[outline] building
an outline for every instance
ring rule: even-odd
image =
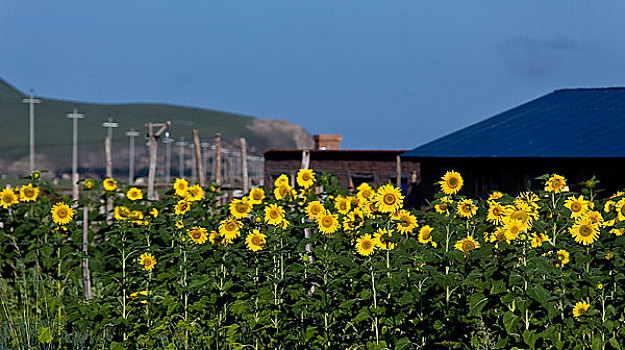
[[[495,190],[515,194],[528,189],[538,190],[544,182],[535,178],[541,175],[556,173],[566,177],[572,190],[579,189],[578,183],[590,179],[594,174],[601,181],[599,187],[611,193],[625,187],[625,178],[620,166],[625,160],[625,88],[595,88],[591,89],[570,89],[558,90],[470,126],[418,147],[402,155],[402,161],[414,161],[420,164],[421,173],[420,204],[432,198],[438,187],[433,185],[448,169],[461,172],[465,182],[462,194],[472,197],[483,197]]]

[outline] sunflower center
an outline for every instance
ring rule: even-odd
[[[261,200],[262,197],[260,192],[257,191],[253,193],[252,197],[253,199],[259,201],[257,200]]]
[[[579,203],[576,202],[571,205],[571,209],[573,212],[577,212],[581,211],[581,207],[580,203]]]
[[[387,205],[394,205],[396,201],[396,196],[395,198],[394,194],[389,193],[389,194],[384,195],[383,200],[383,202]]]
[[[462,211],[466,213],[470,213],[471,211],[471,206],[472,205],[466,204],[462,206]]]
[[[363,241],[361,244],[361,245],[363,249],[364,250],[368,250],[372,248],[372,244],[371,242],[367,240],[368,241]]]
[[[475,244],[471,241],[465,241],[462,246],[463,247],[463,251],[467,252],[471,250],[475,249]]]
[[[622,207],[621,205],[620,211],[623,216],[625,216],[625,205],[623,205]]]
[[[320,213],[321,209],[321,207],[317,205],[313,205],[315,206],[312,206],[310,210],[311,214],[316,215]]]
[[[310,174],[306,173],[303,173],[302,176],[302,180],[305,181],[309,181],[311,179]]]
[[[443,203],[444,204],[440,204],[440,209],[443,211],[447,210],[447,204]]]
[[[498,207],[494,207],[496,208],[493,208],[492,212],[494,216],[500,216],[501,212],[501,211]]]
[[[449,179],[448,182],[449,187],[455,188],[458,184],[458,179],[454,177],[453,177]]]
[[[347,209],[347,203],[345,202],[341,202],[339,205],[340,210],[342,211],[346,211]]]
[[[271,210],[269,214],[270,218],[275,219],[279,218],[279,214],[277,210]]]
[[[57,216],[60,218],[64,218],[68,216],[68,210],[65,208],[62,207],[57,210]]]
[[[516,210],[509,216],[513,219],[519,220],[524,223],[526,223],[529,217],[527,213],[528,212],[526,212],[522,210]]]
[[[8,193],[2,196],[2,201],[6,203],[9,203],[13,201],[13,195],[10,193]]]
[[[256,235],[251,238],[251,243],[254,245],[258,246],[262,245],[262,240],[260,236],[259,236]]]
[[[333,225],[333,221],[331,217],[324,217],[322,220],[322,226],[326,227],[327,228],[331,227]]]
[[[591,236],[594,230],[590,227],[587,225],[581,225],[579,229],[580,236],[587,237]]]
[[[510,232],[515,235],[519,233],[520,229],[519,231],[519,227],[515,226],[513,226],[510,228]]]
[[[235,231],[237,229],[237,225],[235,223],[231,222],[226,225],[225,224],[225,229],[228,231]]]
[[[25,188],[24,191],[24,195],[27,197],[33,197],[35,193],[34,189],[32,188]]]
[[[559,261],[563,261],[565,258],[564,254],[558,254],[558,259]]]
[[[371,190],[365,190],[362,192],[362,196],[365,198],[367,198],[371,197],[372,193]]]
[[[235,210],[239,213],[246,213],[247,211],[247,205],[243,204],[245,203],[240,202],[235,205]]]
[[[561,187],[561,183],[560,180],[554,179],[552,183],[552,187],[555,189],[557,189]]]
[[[430,237],[430,231],[427,230],[423,232],[422,237],[424,240],[428,240]]]

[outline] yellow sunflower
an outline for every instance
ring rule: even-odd
[[[490,200],[492,201],[488,201],[489,207],[487,214],[487,220],[493,224],[494,225],[498,225],[502,222],[504,211],[504,207],[500,204],[497,202]]]
[[[404,198],[399,189],[390,184],[387,184],[380,187],[377,192],[375,196],[375,201],[379,211],[383,213],[393,213],[400,209],[403,205],[403,200]]]
[[[499,199],[503,197],[503,193],[498,191],[495,191],[491,193],[488,198],[489,201],[493,201],[497,199]]]
[[[535,207],[532,207],[525,203],[520,202],[515,205],[508,205],[504,207],[505,211],[503,221],[504,223],[510,220],[519,220],[522,224],[522,231],[526,232],[527,231],[532,228],[533,221],[538,218],[539,214]]]
[[[617,217],[618,221],[625,221],[625,198],[624,198],[622,199],[621,199],[615,204],[615,208],[617,212]]]
[[[141,190],[135,187],[132,187],[127,191],[126,196],[128,199],[133,201],[143,199],[143,195]]]
[[[441,179],[443,180],[438,182],[441,186],[441,190],[447,195],[455,194],[462,188],[463,184],[463,180],[460,174],[454,171],[448,171]]]
[[[588,311],[590,307],[589,303],[585,301],[580,301],[575,304],[575,305],[572,312],[575,319],[579,319],[579,317]]]
[[[575,198],[575,196],[571,196],[567,198],[563,206],[567,208],[571,211],[571,218],[576,218],[581,216],[592,206],[594,207],[591,202],[584,200],[583,194],[578,197],[579,198]]]
[[[356,250],[359,254],[364,256],[368,256],[374,253],[375,245],[375,243],[370,234],[365,234],[357,239],[356,242]]]
[[[576,242],[584,245],[588,245],[593,243],[598,239],[599,235],[599,231],[598,224],[593,223],[593,221],[585,216],[580,218],[576,219],[575,223],[572,228],[569,228],[569,231],[574,238]]]
[[[67,204],[62,202],[58,202],[51,208],[51,212],[53,220],[56,224],[61,225],[65,225],[72,221],[74,213],[74,210],[70,208]]]
[[[339,213],[344,215],[348,213],[350,211],[351,207],[351,201],[349,198],[342,195],[338,195],[335,199],[334,207],[336,208]]]
[[[541,207],[536,203],[540,201],[540,198],[536,194],[530,191],[526,191],[521,193],[515,198],[514,203],[519,206],[523,204],[538,209]]]
[[[143,265],[143,266],[146,271],[151,271],[154,267],[156,263],[156,260],[152,254],[146,252],[141,255],[138,260],[139,260],[139,264]]]
[[[512,236],[510,232],[506,231],[503,227],[497,227],[494,233],[485,233],[485,241],[488,237],[488,241],[492,243],[497,241],[496,247],[498,247],[498,243],[501,242],[506,242],[509,244],[514,237]]]
[[[360,208],[357,208],[346,215],[343,219],[343,229],[346,231],[353,231],[359,228],[363,225],[364,221],[364,214]]]
[[[225,219],[220,222],[219,228],[219,232],[226,242],[232,243],[232,241],[240,236],[240,229],[243,225],[238,221],[230,216],[229,218]]]
[[[407,234],[412,232],[418,226],[416,217],[411,214],[407,210],[401,209],[395,213],[393,219],[397,221],[397,230],[402,234]]]
[[[392,237],[392,232],[382,228],[379,228],[375,233],[373,237],[373,239],[377,248],[390,250],[394,249],[396,245],[393,242],[389,241],[389,238]]]
[[[284,219],[284,211],[283,207],[275,204],[270,204],[264,208],[265,213],[264,220],[267,224],[279,226]]]
[[[114,209],[114,218],[117,220],[125,220],[130,218],[131,214],[131,212],[127,207],[123,206],[116,206]]]
[[[95,185],[95,181],[92,179],[89,178],[84,181],[84,188],[87,190],[91,190]]]
[[[435,204],[434,208],[437,213],[442,214],[446,214],[448,213],[449,205],[454,201],[446,197],[442,197],[439,199],[440,203]]]
[[[534,248],[541,246],[545,241],[549,242],[549,238],[545,235],[541,233],[534,233],[532,234],[531,243],[531,247]]]
[[[331,234],[337,231],[339,227],[338,215],[334,214],[327,210],[326,210],[316,218],[317,223],[320,231],[325,234]]]
[[[175,194],[180,197],[185,197],[189,186],[188,187],[188,182],[184,179],[180,178],[177,178],[174,183],[173,187],[175,191]]]
[[[20,196],[19,200],[23,202],[29,202],[36,201],[39,193],[39,188],[35,187],[33,187],[30,183],[27,185],[21,186],[20,189]]]
[[[249,233],[247,236],[245,241],[248,248],[250,250],[255,252],[262,249],[266,244],[266,235],[265,235],[261,233],[257,230],[253,230],[253,232]]]
[[[316,174],[312,171],[314,170],[304,169],[300,169],[297,175],[296,181],[299,186],[304,188],[307,189],[311,187],[314,184],[315,180],[314,175]]]
[[[515,219],[505,219],[503,227],[506,240],[510,241],[518,238],[520,234],[526,231],[522,221]]]
[[[248,197],[249,201],[252,205],[261,204],[263,200],[265,197],[265,191],[261,188],[255,188],[250,191],[250,193]]]
[[[117,188],[116,184],[118,183],[113,179],[111,178],[107,178],[103,180],[103,188],[107,191],[115,191]]]
[[[5,209],[6,209],[14,204],[20,203],[19,202],[18,197],[14,191],[13,189],[8,188],[4,188],[0,193],[0,206],[1,206]]]
[[[424,244],[426,244],[432,242],[432,238],[431,234],[433,230],[433,228],[428,225],[424,225],[419,231],[418,238],[419,243]]]
[[[286,174],[282,174],[275,180],[274,184],[274,188],[275,186],[276,188],[282,185],[289,185],[289,179]]]
[[[178,228],[184,228],[184,222],[182,220],[178,220],[175,222],[175,226]]]
[[[375,192],[371,186],[367,183],[361,183],[357,188],[357,198],[364,202],[365,202],[371,199],[375,194]]]
[[[552,175],[547,181],[545,185],[545,191],[550,192],[559,193],[563,191],[566,187],[566,179],[563,177],[559,175]]]
[[[183,200],[179,200],[177,204],[175,206],[174,211],[176,215],[183,215],[189,211],[191,207],[191,202],[190,202],[186,200],[182,199]]]
[[[559,250],[557,253],[557,261],[555,265],[557,267],[562,267],[570,261],[569,256],[570,258],[570,254],[567,251],[563,250]]]
[[[235,199],[230,202],[229,207],[230,214],[235,218],[240,219],[244,218],[248,216],[252,209],[252,205],[249,201],[247,197],[243,197],[240,199]]]
[[[209,240],[211,244],[218,244],[223,242],[223,238],[216,230],[212,230],[209,235]]]
[[[200,185],[194,185],[188,187],[185,195],[184,198],[188,201],[192,202],[201,200],[204,196],[204,192]]]
[[[288,200],[296,196],[296,192],[294,191],[290,185],[284,183],[274,189],[274,195],[277,201],[278,200],[286,199]]]
[[[318,201],[311,201],[306,207],[306,211],[307,215],[310,219],[314,219],[324,212],[325,209],[323,205]]]
[[[207,241],[208,235],[206,228],[196,226],[191,229],[187,230],[188,234],[193,241],[198,244],[203,244]]]
[[[152,218],[157,218],[159,214],[159,213],[158,209],[153,207],[149,211],[150,216],[154,217]]]
[[[464,252],[464,253],[468,253],[472,250],[480,248],[480,246],[479,242],[475,241],[472,236],[467,236],[466,238],[459,241],[454,245],[455,248]]]
[[[457,211],[460,216],[462,217],[469,218],[473,216],[477,213],[478,208],[475,205],[472,200],[468,199],[464,199],[459,202]]]

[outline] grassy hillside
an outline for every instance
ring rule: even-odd
[[[94,160],[89,158],[103,158],[103,144],[106,131],[100,124],[110,116],[121,125],[114,132],[113,140],[115,152],[118,159],[128,148],[128,137],[123,133],[132,127],[142,133],[146,132],[145,124],[149,121],[157,122],[172,121],[171,134],[176,140],[181,136],[190,141],[193,129],[197,127],[203,140],[212,141],[215,133],[220,132],[226,142],[236,143],[241,136],[247,138],[250,151],[261,152],[270,148],[297,148],[311,136],[298,126],[288,123],[285,131],[285,122],[275,121],[275,132],[267,134],[267,129],[255,130],[254,125],[257,119],[246,116],[195,108],[156,104],[99,104],[65,101],[42,98],[42,102],[36,106],[36,152],[41,154],[58,169],[68,167],[71,161],[72,121],[65,116],[76,107],[79,112],[85,114],[85,118],[79,121],[80,166],[91,166]],[[28,105],[20,102],[26,95],[0,79],[0,119],[5,127],[0,128],[0,158],[7,162],[28,159]],[[140,136],[136,141],[139,155],[145,143]],[[96,163],[104,163],[97,159]]]

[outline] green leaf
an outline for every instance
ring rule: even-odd
[[[470,310],[469,315],[472,316],[479,316],[482,310],[487,303],[489,299],[482,294],[480,293],[478,294],[473,294],[469,299],[469,304]]]
[[[46,344],[51,343],[53,339],[53,334],[52,330],[48,327],[39,327],[37,330],[38,338],[39,342]]]
[[[368,309],[366,308],[362,308],[357,315],[352,321],[355,323],[361,322],[368,319],[370,315]]]
[[[538,340],[540,336],[535,333],[535,332],[527,330],[526,329],[523,333],[523,339],[526,344],[532,349],[535,348],[535,344],[537,340]]]
[[[512,312],[508,311],[504,313],[503,320],[503,321],[505,329],[508,334],[513,333],[516,331],[516,326],[519,321],[519,317],[515,315]]]
[[[396,345],[395,349],[398,350],[405,349],[409,348],[412,344],[408,338],[406,337],[400,339],[399,340]]]
[[[610,338],[608,342],[612,347],[619,350],[621,349],[620,345],[616,339],[614,338]]]

